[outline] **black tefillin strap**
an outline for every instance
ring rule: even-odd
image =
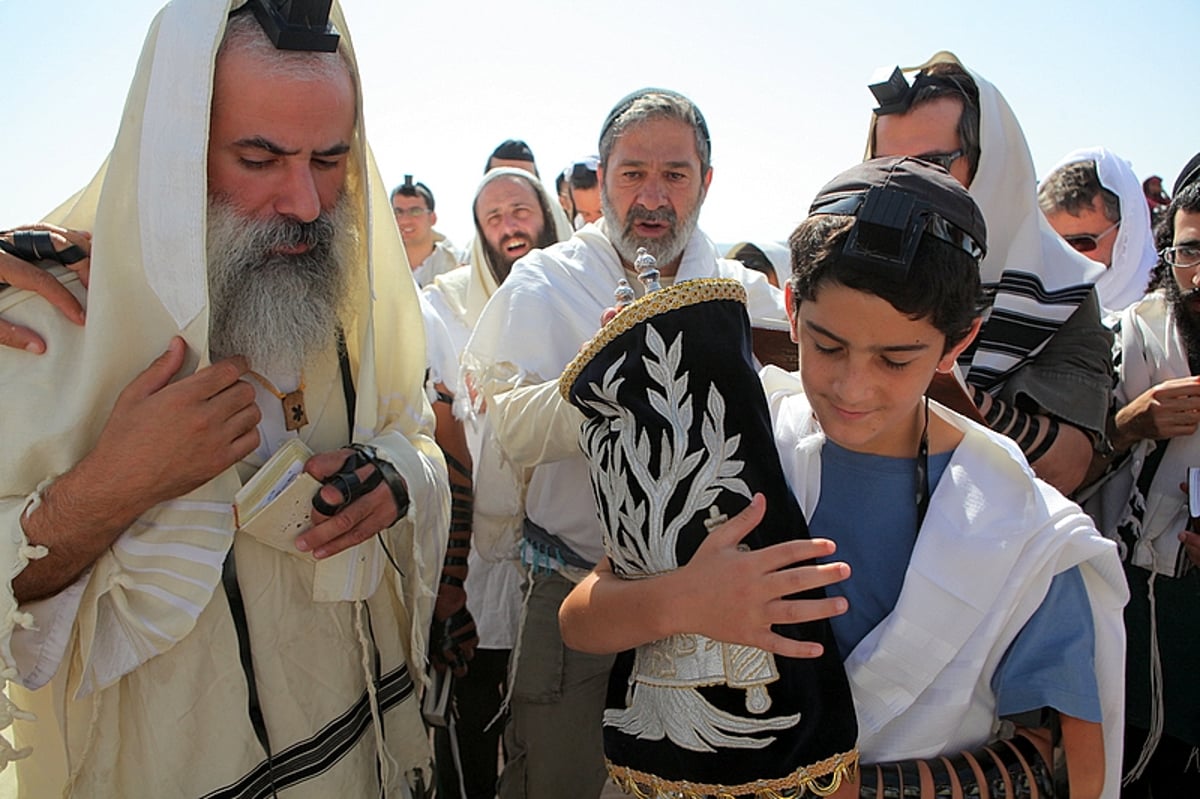
[[[223,564],[222,585],[230,611],[238,644],[239,658],[247,688],[247,713],[256,737],[264,751],[272,796],[276,796],[276,786],[272,760],[272,750],[258,693],[246,611],[238,580],[233,546],[232,543]],[[348,428],[348,437],[352,437],[356,396],[344,335],[339,331],[337,339],[337,350],[343,390],[345,398]],[[381,664],[368,612],[368,629],[374,652],[373,664],[376,684],[380,682]]]
[[[895,66],[886,79],[867,84],[869,89],[879,104],[873,111],[878,116],[907,113],[920,90],[927,86],[937,86],[959,96],[963,102],[977,108],[979,103],[977,90],[972,91],[970,87],[954,76],[945,74],[933,75],[928,73],[923,69],[918,72],[910,84],[901,67]]]
[[[258,694],[246,613],[237,575],[233,544],[231,544],[223,565],[222,584],[230,610],[238,644],[239,657],[247,688],[248,716],[257,739],[263,749],[266,760],[268,778],[271,789],[271,796],[276,796],[276,783],[272,760],[272,751]]]

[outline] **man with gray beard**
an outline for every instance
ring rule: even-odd
[[[45,336],[45,355],[0,348],[1,435],[7,456],[0,460],[0,609],[0,716],[19,719],[0,739],[0,764],[16,760],[19,796],[420,796],[431,780],[431,754],[419,707],[432,605],[449,526],[449,489],[424,389],[425,341],[416,292],[362,126],[358,74],[340,7],[311,29],[287,27],[284,51],[266,33],[283,31],[272,2],[173,0],[152,25],[112,153],[96,179],[48,222],[94,233],[86,295],[79,274],[62,268],[53,274],[87,308],[87,325],[77,325],[32,291],[0,291],[0,314]]]
[[[484,308],[462,358],[470,378],[484,396],[497,440],[512,464],[531,471],[526,498],[522,553],[530,580],[513,670],[510,700],[511,718],[504,736],[509,757],[500,780],[501,799],[599,795],[605,779],[601,723],[611,657],[588,655],[565,648],[558,631],[557,610],[572,586],[603,556],[601,527],[592,504],[587,464],[579,449],[578,436],[582,416],[559,396],[557,381],[564,367],[594,334],[621,278],[641,291],[633,265],[639,246],[656,256],[662,282],[721,276],[739,278],[747,287],[749,312],[756,325],[787,330],[781,293],[769,285],[763,275],[717,257],[714,245],[696,226],[711,179],[709,129],[693,102],[669,90],[643,89],[620,101],[603,125],[599,144],[603,218],[561,243],[520,258]]]
[[[243,217],[231,202],[216,197],[209,202],[207,246],[209,292],[212,309],[209,349],[214,360],[243,355],[254,369],[299,373],[306,361],[328,347],[337,334],[339,317],[345,310],[354,237],[350,217],[342,200],[309,223],[284,217],[261,220]],[[293,255],[279,250],[304,250]]]

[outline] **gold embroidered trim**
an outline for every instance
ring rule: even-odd
[[[559,380],[560,394],[569,401],[570,389],[585,366],[609,343],[641,322],[665,312],[713,300],[733,300],[745,304],[747,299],[745,288],[739,281],[731,278],[701,278],[681,282],[643,296],[624,308],[588,342],[584,349],[568,364]]]
[[[750,795],[758,799],[798,799],[804,795],[830,796],[839,789],[843,781],[855,779],[858,769],[858,750],[854,749],[849,752],[834,755],[814,765],[800,768],[789,776],[768,780],[758,780],[737,785],[724,785],[665,780],[657,776],[614,764],[606,759],[609,776],[620,789],[640,799],[736,799]]]

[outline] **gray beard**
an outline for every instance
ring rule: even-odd
[[[350,254],[354,245],[346,203],[340,198],[334,208],[309,224],[283,218],[260,220],[244,217],[224,198],[211,198],[208,211],[207,251],[210,304],[209,351],[213,361],[237,355],[245,356],[254,370],[276,374],[299,374],[307,362],[332,344],[339,326],[339,316],[348,295]],[[310,249],[298,255],[277,253],[278,248],[305,243]]]
[[[657,261],[660,269],[672,263],[682,255],[697,225],[704,197],[702,195],[690,214],[680,222],[675,211],[667,209],[649,211],[641,206],[632,206],[623,221],[612,205],[606,191],[602,188],[601,197],[603,216],[607,223],[607,232],[610,241],[626,265],[631,265],[636,261],[638,249],[644,247]],[[673,231],[662,238],[648,239],[635,235],[632,223],[639,220],[657,220],[669,222]]]

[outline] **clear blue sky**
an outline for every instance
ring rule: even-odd
[[[432,188],[438,200],[439,227],[462,245],[471,233],[470,203],[488,152],[505,137],[528,140],[548,181],[572,158],[595,151],[599,126],[613,103],[633,89],[648,85],[668,86],[691,96],[705,113],[712,132],[715,176],[700,224],[717,241],[786,237],[823,181],[861,158],[872,99],[864,84],[878,66],[917,64],[939,49],[949,49],[1003,92],[1023,124],[1040,174],[1071,149],[1103,143],[1130,160],[1139,176],[1162,174],[1168,187],[1185,161],[1200,148],[1200,113],[1194,93],[1200,8],[1196,0],[983,3],[805,2],[798,0],[612,0],[589,4],[550,0],[495,2],[342,0],[363,73],[367,130],[386,181],[395,185],[409,171]],[[0,0],[0,30],[7,31],[0,58],[0,93],[5,103],[0,122],[0,226],[35,220],[90,179],[111,145],[144,34],[162,0]]]

